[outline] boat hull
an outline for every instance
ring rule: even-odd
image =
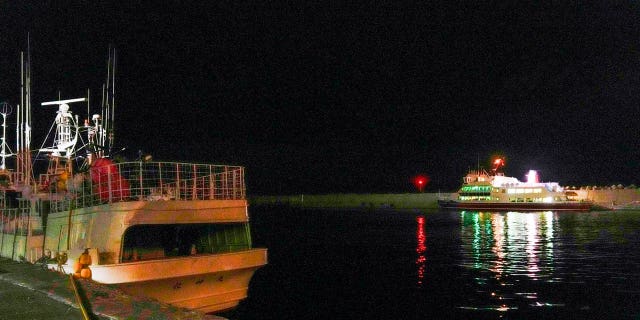
[[[109,265],[101,265],[91,266],[92,279],[97,282],[107,284],[114,284],[128,294],[149,297],[174,306],[197,310],[207,313],[216,312],[232,308],[238,305],[241,300],[247,297],[249,283],[255,271],[267,263],[267,249],[252,249],[239,252],[157,260],[142,261]],[[71,272],[71,266],[64,265],[65,272]]]
[[[507,211],[590,211],[593,203],[581,201],[555,202],[557,203],[535,203],[509,202],[505,203],[501,202],[466,202],[451,200],[438,200],[438,204],[441,208],[448,209],[470,210]]]

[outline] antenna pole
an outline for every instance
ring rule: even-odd
[[[26,107],[24,117],[24,140],[24,166],[25,182],[28,186],[31,182],[32,172],[30,143],[31,141],[31,86],[30,67],[31,63],[30,58],[30,36],[28,33],[27,44],[27,54],[26,77],[26,98],[25,96]]]
[[[17,111],[16,118],[16,149],[17,153],[16,162],[16,169],[18,173],[22,172],[22,149],[22,110],[24,107],[24,52],[20,52],[21,77],[21,90],[20,104]]]
[[[107,131],[109,130],[110,103],[111,103],[110,99],[111,89],[110,91],[111,79],[111,68],[112,60],[111,49],[111,45],[109,45],[108,52],[107,68],[106,91],[106,103],[102,112],[102,119],[103,129]],[[100,137],[100,144],[104,147],[106,139],[102,134],[98,137]]]
[[[87,119],[90,119],[90,89],[87,89]]]
[[[110,151],[113,145],[115,137],[115,114],[116,98],[115,81],[117,61],[116,50],[114,47],[113,52],[113,61],[112,84],[112,95],[111,114],[109,128],[109,147]]]

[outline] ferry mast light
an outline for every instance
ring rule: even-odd
[[[493,166],[492,171],[497,172],[500,167],[504,167],[505,165],[504,159],[500,158],[496,158],[493,162]]]

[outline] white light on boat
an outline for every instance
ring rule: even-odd
[[[551,203],[553,200],[553,198],[549,196],[544,198],[543,197],[543,202],[546,203]]]
[[[59,105],[71,103],[76,102],[81,102],[85,101],[85,98],[74,98],[76,99],[71,99],[55,101],[45,102],[41,103],[42,106],[51,105]]]
[[[527,175],[527,183],[537,183],[539,182],[538,179],[537,171],[533,170],[529,170],[529,172]]]

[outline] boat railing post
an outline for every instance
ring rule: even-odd
[[[212,165],[208,165],[209,173],[208,177],[209,187],[209,198],[210,200],[214,198],[214,189],[213,191],[214,186],[213,182],[214,176],[212,170]]]
[[[159,189],[160,195],[162,195],[164,194],[163,189],[162,171],[162,166],[160,162],[158,164],[158,172],[159,176],[158,177]]]
[[[180,193],[181,195],[180,188],[180,167],[178,163],[176,163],[176,168],[175,166],[176,172],[175,170],[176,186],[176,200],[180,200]]]
[[[242,185],[241,181],[242,177],[242,171],[240,167],[238,167],[234,172],[235,177],[234,180],[235,180],[234,185],[234,189],[236,189],[235,195],[237,198],[238,199],[242,199]]]
[[[221,198],[220,195],[222,189],[221,188],[220,180],[221,175],[220,170],[221,172],[221,168],[220,166],[216,166],[214,171],[213,184],[213,193],[214,199],[218,199]]]
[[[238,199],[243,199],[242,177],[243,175],[242,168],[240,167],[238,167],[237,172],[238,177],[237,184],[237,193]]]
[[[228,180],[229,172],[229,168],[228,166],[224,166],[224,173],[222,177],[223,181],[222,180],[223,190],[223,198],[225,199],[229,199],[230,195],[229,196],[230,193]]]
[[[112,168],[113,165],[109,165],[108,168],[107,173],[108,171],[107,178],[107,186],[109,203],[112,203],[113,197],[113,193],[111,180]]]
[[[139,164],[139,199],[142,200],[143,196],[143,172],[142,161],[140,161]]]
[[[118,195],[119,201],[124,201],[123,184],[123,179],[121,175],[119,175],[118,178]],[[121,170],[123,169],[121,164],[117,164],[117,171],[115,171],[119,173],[124,171]]]
[[[235,182],[236,176],[236,169],[234,168],[230,170],[230,177],[231,181],[230,182],[229,195],[230,199],[235,199],[236,195],[235,193],[236,191],[236,180]]]
[[[221,174],[220,180],[221,192],[221,197],[222,199],[226,199],[227,197],[227,191],[228,187],[227,183],[228,167],[226,166],[224,166],[222,170],[223,170]]]
[[[192,200],[196,200],[197,198],[197,169],[196,164],[193,164],[192,167],[192,171],[193,171],[191,176],[192,180],[192,188],[191,186],[192,192]]]
[[[233,171],[233,198],[236,199],[241,199],[241,190],[238,178],[240,177],[240,174],[238,169],[237,169]]]

